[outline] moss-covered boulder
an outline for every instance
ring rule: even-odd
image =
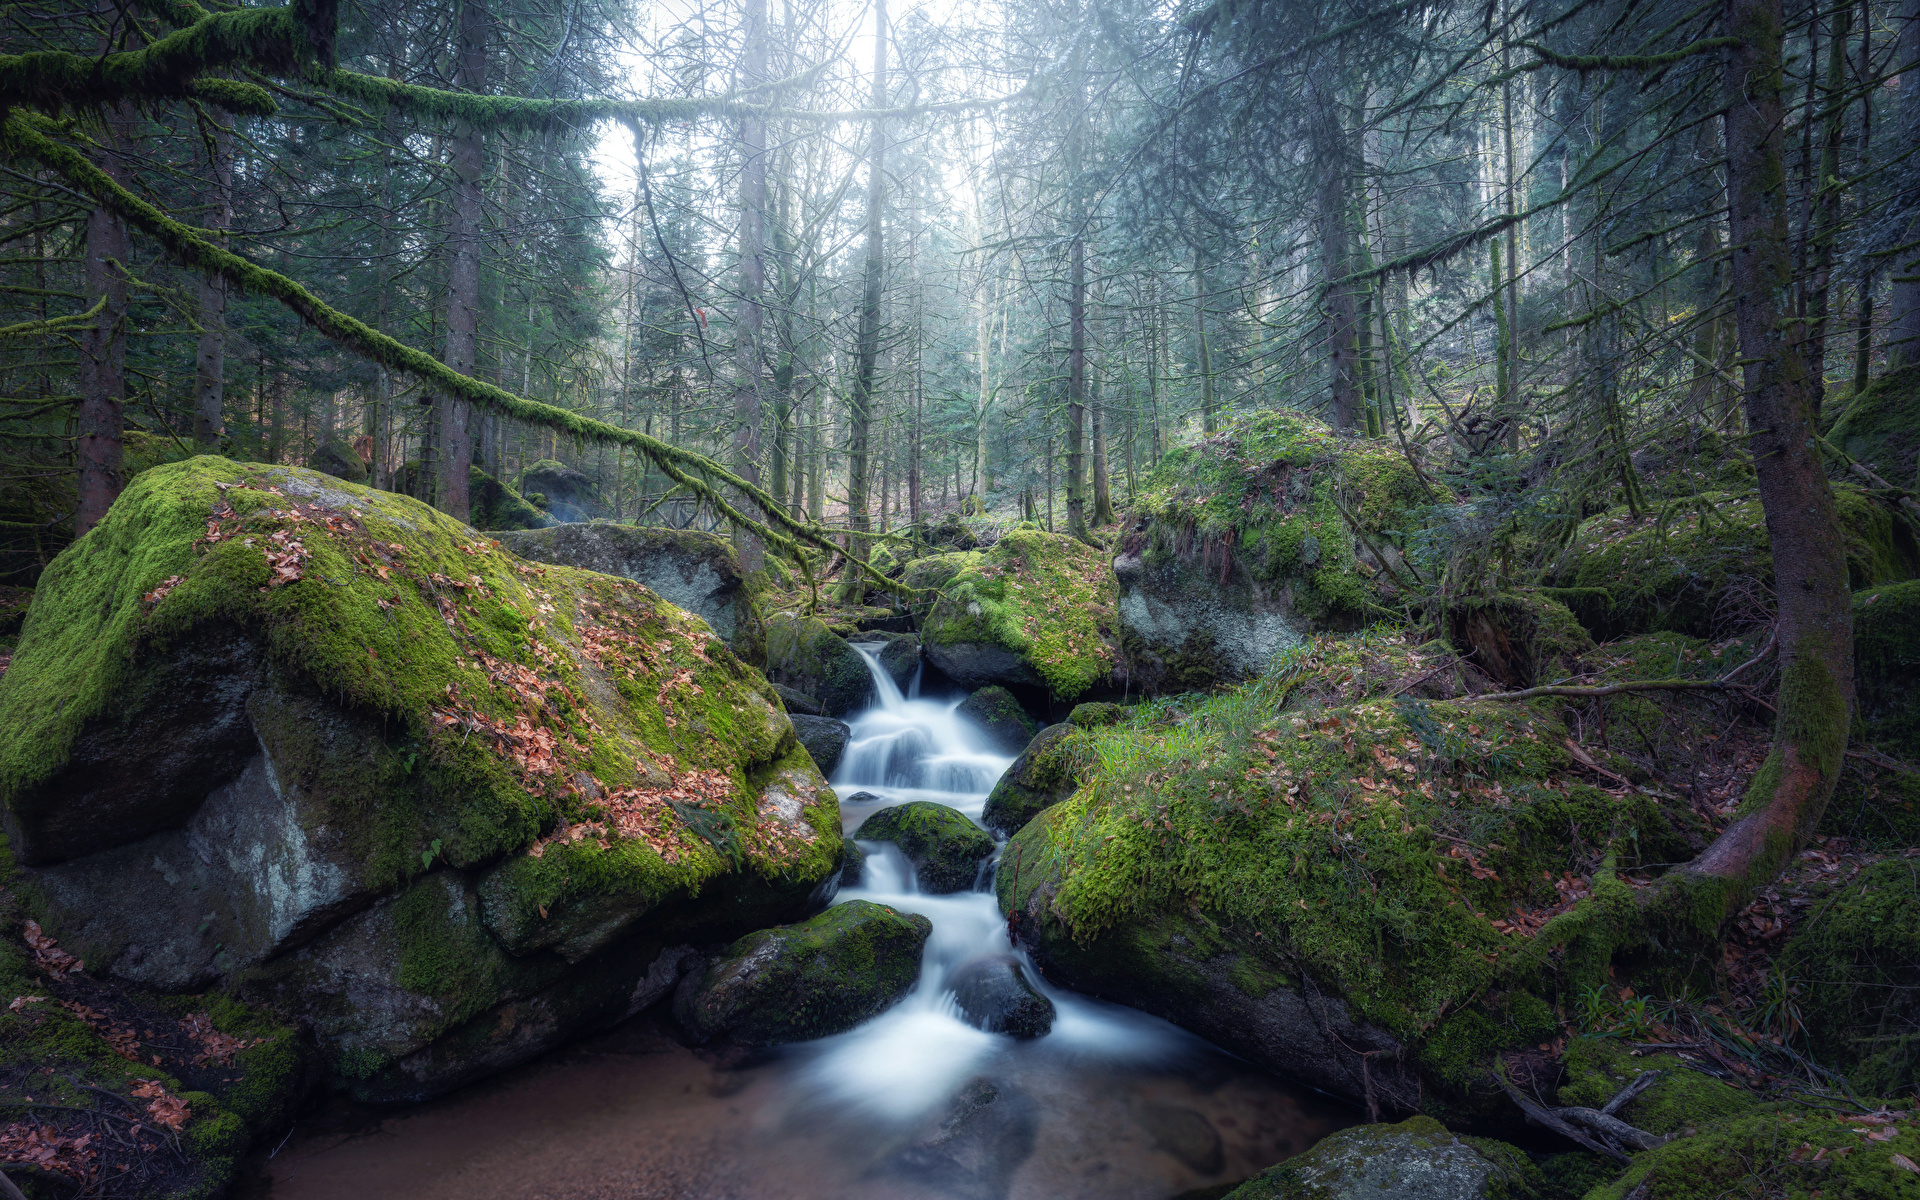
[[[1159,693],[1198,689],[1257,675],[1281,651],[1315,630],[1353,628],[1369,616],[1375,551],[1397,557],[1393,542],[1407,507],[1433,502],[1397,447],[1342,437],[1314,418],[1287,411],[1252,412],[1199,444],[1170,451],[1143,481],[1122,549],[1114,562],[1126,673],[1135,688]],[[1359,541],[1347,517],[1359,523],[1373,551]]]
[[[789,714],[797,737],[823,775],[831,775],[838,765],[850,738],[850,727],[844,722],[836,719],[795,714]]]
[[[1871,589],[1854,595],[1855,678],[1859,715],[1868,739],[1889,752],[1910,761],[1920,760],[1920,580]]]
[[[1050,1031],[1055,1017],[1054,1004],[1033,988],[1018,961],[1010,956],[992,956],[961,965],[946,981],[962,1018],[977,1028],[1022,1039],[1040,1037]]]
[[[202,457],[142,473],[94,530],[52,563],[38,588],[12,668],[0,680],[0,795],[10,844],[43,923],[102,976],[165,991],[215,988],[266,997],[310,1025],[335,1079],[371,1099],[421,1096],[530,1055],[672,987],[671,947],[760,926],[806,905],[839,864],[838,807],[763,680],[692,617],[630,580],[523,561],[425,504],[304,471]]]
[[[984,551],[965,551],[911,564],[905,574],[919,586],[938,586],[941,594],[921,624],[926,659],[968,690],[998,685],[1043,689],[1052,700],[1069,701],[1110,683],[1116,659],[1117,624],[1113,578],[1106,553],[1065,536],[1034,530],[1015,530]]]
[[[672,530],[597,522],[533,528],[501,534],[501,546],[520,557],[636,580],[672,604],[705,620],[740,658],[758,664],[764,653],[765,633],[752,590],[731,544],[719,535],[691,530]]]
[[[873,692],[872,677],[862,656],[818,617],[777,612],[766,619],[766,674],[774,683],[791,688],[818,701],[823,715],[834,717],[844,716],[868,705]]]
[[[1228,1194],[1229,1200],[1449,1200],[1515,1200],[1542,1195],[1544,1179],[1523,1150],[1490,1139],[1457,1137],[1432,1117],[1415,1116],[1400,1123],[1356,1126],[1334,1133],[1304,1153],[1264,1171]]]
[[[700,976],[689,976],[675,1000],[675,1015],[693,1036],[703,1039],[725,1036],[744,1045],[766,1045],[804,1041],[845,1032],[895,1004],[917,981],[921,951],[933,928],[927,917],[853,899],[802,923],[759,931],[737,940]]]
[[[309,457],[308,466],[323,473],[349,482],[362,483],[366,481],[368,473],[368,464],[357,448],[344,439],[334,438],[317,447]]]
[[[593,480],[584,473],[555,460],[544,459],[527,466],[521,476],[517,490],[525,497],[539,496],[546,511],[560,522],[584,522],[604,518],[612,515]]]
[[[970,890],[978,877],[980,864],[994,852],[994,839],[955,809],[928,801],[916,801],[879,810],[866,818],[855,833],[859,839],[894,843],[913,866],[922,889],[930,893],[950,893]]]
[[[1075,771],[1077,760],[1072,739],[1077,727],[1066,722],[1041,729],[996,783],[985,804],[981,821],[988,829],[1012,836],[1042,810],[1069,797],[1078,785]]]
[[[1576,673],[1581,659],[1595,648],[1592,637],[1564,604],[1548,595],[1532,592],[1502,592],[1494,594],[1451,597],[1439,611],[1441,624],[1452,647],[1480,671],[1506,688],[1518,689],[1561,681]]]
[[[1065,723],[1076,728],[1087,729],[1097,728],[1115,723],[1124,717],[1125,709],[1119,705],[1102,702],[1090,702],[1077,705],[1069,712]]]
[[[878,655],[879,665],[903,692],[907,689],[920,666],[921,646],[919,637],[915,634],[888,631],[866,630],[851,638],[851,643],[884,643]]]
[[[989,743],[999,751],[1011,755],[1019,755],[1031,741],[1039,726],[1011,693],[1000,687],[990,686],[974,692],[957,708],[957,713],[973,722],[981,729]]]
[[[1920,361],[1875,381],[1869,388],[1838,406],[1839,414],[1826,437],[1853,459],[1869,464],[1876,473],[1897,486],[1908,488],[1920,487]]]
[[[1663,520],[1648,516],[1636,522],[1626,509],[1614,509],[1583,522],[1551,575],[1554,593],[1596,637],[1609,638],[1670,629],[1706,639],[1771,619],[1773,569],[1762,505],[1753,493],[1703,492],[1669,508]],[[1920,572],[1920,548],[1909,525],[1891,507],[1848,483],[1834,487],[1843,532],[1850,585],[1855,590],[1912,579]]]
[[[503,531],[537,529],[552,523],[548,517],[507,484],[489,475],[476,466],[471,469],[469,481],[470,522],[477,529],[488,531]]]
[[[1684,799],[1655,791],[1601,791],[1602,776],[1567,746],[1574,733],[1557,702],[1428,702],[1397,694],[1425,660],[1396,635],[1374,633],[1348,640],[1316,639],[1290,664],[1290,687],[1249,684],[1202,699],[1189,695],[1142,703],[1115,724],[1069,733],[1060,743],[1078,788],[1020,828],[1000,854],[996,890],[1015,932],[1048,980],[1164,1016],[1270,1069],[1355,1100],[1458,1116],[1499,1097],[1485,1082],[1490,1056],[1558,1036],[1554,1002],[1601,981],[1613,950],[1604,916],[1633,895],[1618,872],[1690,859],[1704,824]],[[1352,680],[1377,679],[1377,692],[1354,700]],[[1619,775],[1598,746],[1578,753]],[[1354,658],[1362,653],[1385,660],[1379,672]],[[1700,661],[1693,670],[1725,670],[1723,660]],[[1576,914],[1573,894],[1594,898]]]

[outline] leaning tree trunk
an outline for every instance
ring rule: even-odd
[[[446,305],[445,365],[464,375],[472,375],[477,365],[484,141],[481,130],[462,119],[456,123],[449,156],[454,175]],[[458,519],[466,521],[470,512],[469,475],[474,455],[469,427],[471,404],[451,396],[440,397],[439,508]],[[485,90],[486,44],[489,15],[485,0],[464,0],[461,6],[456,86],[477,93]]]
[[[1811,413],[1807,369],[1796,325],[1787,318],[1792,279],[1783,142],[1783,25],[1781,0],[1724,0],[1725,32],[1742,43],[1726,52],[1725,73],[1732,293],[1757,481],[1769,534],[1779,609],[1777,631],[1781,676],[1771,752],[1749,787],[1742,813],[1696,860],[1679,870],[1661,895],[1680,898],[1685,919],[1700,933],[1710,934],[1759,886],[1772,879],[1810,835],[1833,791],[1843,761],[1853,696],[1851,604],[1838,512],[1819,454]]]
[[[74,535],[82,536],[103,518],[123,487],[126,326],[128,305],[127,261],[131,251],[131,238],[122,217],[104,208],[95,208],[87,218],[85,284],[90,300],[105,296],[106,304],[82,334],[79,354],[81,395],[76,453],[79,473]],[[125,183],[121,156],[128,146],[133,116],[131,105],[120,104],[105,110],[101,168],[118,182]]]

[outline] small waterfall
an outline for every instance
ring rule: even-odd
[[[913,800],[928,800],[954,807],[977,820],[988,792],[1013,759],[994,751],[979,729],[956,711],[962,699],[932,700],[918,698],[920,674],[917,668],[908,696],[879,663],[880,643],[854,643],[854,648],[868,665],[878,703],[850,719],[851,737],[832,782],[841,799],[863,792],[880,796],[884,804],[852,806],[860,819],[877,808]]]

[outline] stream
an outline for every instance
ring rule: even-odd
[[[1162,1020],[1049,986],[1009,941],[985,864],[974,892],[923,895],[904,856],[888,843],[861,842],[869,857],[858,886],[843,888],[834,903],[862,898],[926,915],[933,924],[917,985],[899,1004],[848,1033],[755,1056],[682,1046],[658,1011],[487,1081],[405,1110],[374,1110],[341,1102],[303,1121],[263,1168],[260,1194],[278,1200],[613,1198],[703,1200],[1159,1200],[1246,1177],[1358,1119],[1340,1103],[1275,1078]],[[916,799],[946,804],[978,821],[988,792],[1011,762],[956,710],[964,696],[921,696],[918,672],[904,694],[877,662],[878,645],[856,644],[873,677],[877,703],[850,719],[851,738],[832,780],[849,833],[877,809]],[[1050,1034],[1025,1042],[965,1024],[944,982],[959,966],[988,955],[1013,955],[1058,1012]]]

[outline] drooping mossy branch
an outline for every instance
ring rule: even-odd
[[[1713,37],[1699,40],[1670,52],[1647,55],[1565,55],[1533,42],[1519,42],[1514,44],[1537,55],[1544,65],[1551,65],[1582,73],[1601,71],[1651,71],[1671,66],[1692,57],[1741,44],[1741,39],[1736,37]]]
[[[551,405],[529,400],[448,368],[432,356],[408,346],[327,305],[290,278],[257,265],[200,237],[196,232],[126,189],[72,148],[54,141],[38,128],[46,119],[16,110],[0,126],[0,146],[10,155],[30,158],[65,177],[69,183],[154,238],[186,266],[220,276],[248,291],[277,299],[334,342],[378,364],[413,375],[433,389],[503,415],[587,441],[626,446],[645,456],[669,478],[702,498],[736,525],[751,531],[789,558],[800,559],[799,542],[830,552],[837,549],[828,529],[792,518],[780,500],[703,455]],[[929,592],[896,582],[860,562],[860,568],[876,586],[912,600],[929,598]],[[726,497],[727,490],[744,497],[764,515],[760,521],[744,513]]]
[[[103,296],[89,309],[82,313],[25,322],[9,326],[0,327],[0,340],[20,338],[78,329],[90,322],[104,309],[107,297]]]

